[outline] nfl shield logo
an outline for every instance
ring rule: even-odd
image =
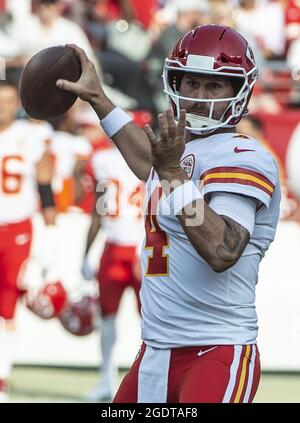
[[[187,174],[189,178],[191,178],[194,170],[195,160],[194,156],[195,155],[191,154],[182,159],[180,163],[182,168]]]

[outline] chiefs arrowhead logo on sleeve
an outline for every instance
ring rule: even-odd
[[[191,178],[193,174],[195,163],[195,158],[193,154],[190,154],[182,159],[180,163],[182,168],[187,174],[189,178]]]

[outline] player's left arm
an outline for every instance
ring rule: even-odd
[[[250,238],[250,231],[230,217],[220,215],[213,210],[202,197],[193,201],[180,210],[180,214],[176,214],[179,221],[191,243],[200,256],[202,256],[212,268],[215,272],[222,272],[234,265],[240,258]],[[174,121],[173,113],[170,109],[165,115],[159,115],[159,121],[160,137],[156,136],[149,125],[146,125],[145,130],[151,143],[152,153],[152,163],[159,176],[166,195],[170,194],[170,184],[172,184],[171,193],[174,188],[186,183],[189,179],[186,173],[180,166],[180,160],[185,148],[185,118],[186,112],[182,109],[179,119],[177,127]],[[256,205],[254,201],[249,204],[249,213],[251,216],[251,209],[255,211]]]
[[[75,204],[81,203],[80,202],[86,194],[86,191],[84,185],[84,181],[87,175],[86,170],[87,163],[88,163],[86,159],[78,159],[80,160],[76,160],[73,171],[74,184],[75,198]]]
[[[103,192],[97,192],[96,194],[94,208],[91,217],[91,221],[87,236],[85,252],[85,257],[87,256],[92,245],[98,233],[101,228],[101,216],[98,212],[98,206],[99,202],[105,193],[105,191]]]
[[[239,259],[243,253],[250,239],[250,231],[230,217],[218,214],[208,205],[206,201],[202,198],[193,201],[185,206],[180,212],[177,217],[183,229],[192,245],[201,257],[203,257],[215,272],[222,272],[233,266]],[[184,170],[181,167],[176,170],[158,172],[161,180],[167,181],[171,184],[174,180],[178,180],[178,186],[186,183],[188,179]],[[253,226],[254,224],[255,216],[253,216]],[[256,207],[254,200],[253,202],[254,207]]]
[[[36,177],[37,185],[41,203],[41,210],[45,224],[48,226],[55,225],[56,217],[56,210],[53,191],[52,190],[51,184],[54,174],[54,163],[53,158],[49,150],[46,150],[42,155],[36,165]]]

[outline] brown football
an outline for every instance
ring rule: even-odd
[[[80,62],[73,50],[65,46],[58,46],[45,49],[34,55],[25,66],[20,79],[20,96],[21,102],[27,114],[33,118],[43,120],[49,119],[65,113],[73,104],[78,97],[72,93],[62,90],[56,87],[56,81],[59,79],[65,79],[74,82],[80,78],[82,70]]]

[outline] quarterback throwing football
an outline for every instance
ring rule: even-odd
[[[146,126],[144,131],[133,124],[128,114],[110,101],[104,93],[92,64],[80,48],[72,47],[80,59],[83,71],[80,79],[76,83],[60,80],[56,82],[59,88],[74,92],[92,105],[99,117],[104,130],[117,146],[133,172],[147,184],[146,233],[142,254],[143,281],[140,295],[142,307],[142,347],[129,372],[125,377],[115,397],[114,402],[252,402],[260,380],[260,361],[256,342],[258,325],[255,304],[255,288],[257,281],[259,264],[274,237],[279,213],[280,189],[277,166],[273,158],[256,140],[236,133],[235,126],[247,113],[247,107],[258,73],[252,51],[247,41],[237,31],[222,25],[205,25],[194,29],[179,40],[169,58],[165,60],[163,77],[165,93],[169,99],[170,109],[164,114],[159,115],[159,135],[154,134],[150,126]]]

